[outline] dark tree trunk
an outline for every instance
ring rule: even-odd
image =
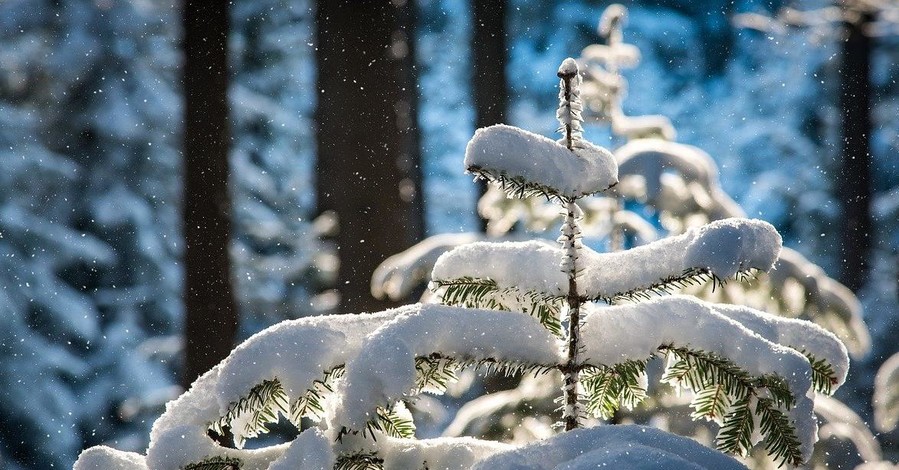
[[[396,304],[374,299],[370,293],[370,277],[376,266],[386,258],[408,247],[422,236],[424,227],[420,185],[421,177],[419,142],[417,124],[417,87],[415,83],[413,45],[414,4],[401,0],[323,0],[317,6],[317,66],[318,76],[316,196],[319,211],[334,211],[338,214],[339,228],[337,239],[339,260],[338,283],[342,312],[376,311]]]
[[[840,281],[854,291],[858,291],[864,284],[867,278],[868,261],[871,245],[872,222],[870,208],[872,198],[871,179],[871,157],[869,140],[871,136],[872,128],[870,113],[870,65],[872,49],[872,39],[864,32],[873,20],[872,14],[862,14],[859,20],[845,23],[845,35],[841,50],[841,65],[840,69],[841,89],[840,101],[842,134],[841,145],[841,172],[838,183],[837,193],[843,208],[843,222],[840,256],[842,269],[840,275]]]
[[[233,293],[228,251],[231,233],[228,158],[230,133],[229,128],[227,94],[228,79],[227,44],[229,23],[227,1],[187,0],[184,5],[184,94],[185,98],[184,125],[184,192],[183,225],[185,244],[185,324],[186,358],[182,383],[187,385],[226,357],[233,345],[238,325],[238,315]]]
[[[506,113],[508,106],[508,85],[505,73],[507,61],[507,47],[505,23],[507,0],[474,0],[472,9],[473,17],[473,36],[472,40],[474,73],[472,87],[474,92],[475,118],[476,129],[500,123],[506,123]],[[486,181],[479,181],[480,195],[486,191],[487,185]],[[486,229],[486,220],[481,219],[481,229]]]

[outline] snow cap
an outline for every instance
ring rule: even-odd
[[[583,140],[578,140],[578,146],[571,150],[549,138],[514,127],[501,124],[479,129],[467,145],[464,162],[467,170],[489,180],[503,184],[523,185],[526,190],[572,199],[603,191],[618,183],[617,168],[613,155],[607,150]]]

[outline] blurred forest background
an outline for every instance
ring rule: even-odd
[[[558,63],[599,40],[595,25],[608,2],[581,0],[397,0],[387,1],[241,0],[176,4],[152,0],[5,0],[0,9],[0,469],[70,467],[81,448],[107,442],[119,449],[143,451],[152,422],[184,386],[220,360],[239,340],[279,320],[326,313],[372,311],[393,305],[369,296],[369,276],[380,261],[430,234],[479,230],[483,226],[475,211],[478,188],[461,172],[464,147],[476,127],[505,122],[548,136],[554,133]],[[880,364],[895,351],[899,327],[899,13],[865,1],[637,0],[626,3],[631,12],[624,36],[642,52],[641,66],[627,71],[626,113],[668,115],[678,132],[676,140],[708,151],[720,166],[722,185],[751,215],[774,223],[789,245],[853,289],[863,303],[874,346],[869,356],[855,363],[841,398],[870,420],[873,376]],[[786,6],[807,10],[863,8],[856,23],[825,16],[798,26],[776,25],[763,31],[735,26],[734,15],[749,12],[772,16]],[[618,143],[604,126],[587,128],[589,140],[612,148]]]

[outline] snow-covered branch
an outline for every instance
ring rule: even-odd
[[[668,238],[622,252],[598,253],[586,247],[581,250],[583,267],[578,276],[578,290],[582,298],[611,300],[664,289],[670,284],[690,280],[691,276],[708,275],[724,280],[751,269],[768,271],[774,263],[781,248],[781,238],[770,224],[759,220],[739,219],[724,219],[677,236]],[[466,276],[494,281],[500,290],[514,288],[562,297],[567,295],[568,279],[557,267],[564,254],[560,249],[538,241],[497,243],[481,242],[457,248],[441,256],[435,266],[432,275],[434,288]]]
[[[359,349],[366,334],[385,322],[410,311],[411,306],[369,315],[338,315],[307,318],[279,323],[253,336],[239,346],[221,363],[198,379],[186,393],[168,405],[165,413],[154,423],[147,458],[150,468],[178,468],[211,455],[239,458],[244,462],[269,462],[280,453],[273,450],[267,452],[221,448],[207,436],[210,425],[229,413],[234,405],[241,402],[256,386],[276,378],[288,402],[300,400],[325,373],[346,363]],[[237,422],[229,423],[237,441],[256,434],[259,430],[242,426],[252,410],[247,413],[233,414]]]
[[[335,422],[355,430],[364,430],[367,422],[375,417],[376,408],[388,406],[410,395],[416,388],[416,358],[436,355],[458,362],[488,361],[513,366],[524,364],[553,368],[563,360],[556,345],[556,338],[536,320],[518,313],[450,307],[438,305],[416,305],[413,309],[373,333],[355,358],[347,364],[343,387],[335,413]]]
[[[587,316],[584,327],[584,354],[588,363],[607,366],[650,357],[660,349],[668,351],[683,347],[726,359],[753,377],[777,376],[785,382],[794,400],[792,406],[782,405],[795,427],[802,459],[808,460],[817,437],[817,426],[812,410],[815,385],[813,366],[801,350],[823,360],[833,373],[827,390],[833,391],[844,381],[848,368],[848,355],[836,337],[811,323],[781,319],[748,309],[703,302],[691,297],[674,296],[644,303],[598,309]],[[732,399],[724,400],[722,411],[727,410],[727,403],[736,406]],[[753,382],[744,380],[746,386],[756,387]],[[724,418],[723,413],[716,413],[718,419]]]
[[[512,194],[522,197],[538,194],[561,198],[573,199],[605,190],[617,183],[617,168],[613,156],[606,150],[582,140],[579,145],[571,150],[550,139],[512,126],[495,125],[486,128],[478,129],[466,148],[465,163],[467,171],[501,185]]]

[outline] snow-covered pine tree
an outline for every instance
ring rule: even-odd
[[[738,462],[687,439],[639,426],[603,426],[578,430],[585,413],[606,416],[622,405],[633,406],[645,396],[645,366],[653,357],[666,359],[665,382],[695,391],[694,417],[722,422],[718,443],[721,450],[743,454],[760,439],[781,462],[797,464],[808,458],[817,435],[811,400],[816,391],[832,391],[844,381],[849,362],[845,348],[835,336],[810,323],[773,317],[747,308],[715,304],[680,296],[603,308],[594,301],[635,300],[669,285],[708,280],[717,283],[756,270],[769,270],[781,249],[779,236],[769,224],[758,220],[727,219],[631,250],[600,255],[581,243],[579,199],[617,184],[617,168],[611,153],[582,139],[577,63],[569,58],[561,65],[559,119],[563,136],[558,142],[514,127],[499,125],[478,130],[466,149],[467,170],[503,187],[514,197],[542,196],[558,205],[565,215],[558,247],[543,241],[468,244],[442,255],[433,269],[432,285],[445,305],[414,305],[367,315],[317,317],[283,322],[251,337],[177,399],[154,425],[147,456],[98,447],[85,450],[75,468],[398,468],[521,468],[552,468],[563,463],[623,466],[652,460],[656,465],[678,467],[691,463],[703,468],[739,468]],[[459,369],[475,366],[501,372],[561,373],[561,424],[568,432],[521,448],[469,438],[412,439],[415,429],[406,405],[420,392],[442,390]],[[301,429],[303,417],[317,422],[288,444],[243,451],[244,440],[265,432],[281,415]],[[237,449],[222,447],[208,435],[232,433]]]

